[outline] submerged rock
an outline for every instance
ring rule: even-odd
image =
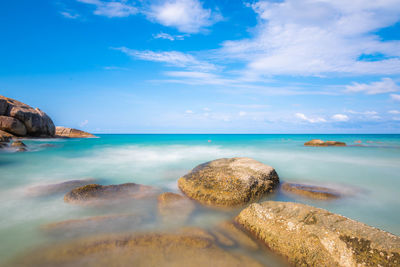
[[[97,137],[92,134],[76,129],[59,126],[57,126],[56,129],[55,137],[62,138],[90,138]]]
[[[299,195],[305,197],[314,199],[325,200],[336,199],[340,197],[340,194],[334,190],[329,188],[317,186],[292,183],[286,183],[282,184],[281,189],[285,192],[292,194]]]
[[[334,141],[325,141],[325,142],[319,139],[314,139],[310,141],[309,141],[303,144],[306,146],[339,146],[346,146],[346,143],[342,142]]]
[[[255,241],[233,223],[226,221],[228,222],[223,222],[218,225],[215,229],[213,233],[218,232],[224,235],[225,237],[226,238],[232,242],[232,246],[237,246],[244,247],[251,250],[256,250],[260,247],[259,246]],[[224,244],[227,244],[226,240]]]
[[[66,193],[71,190],[78,187],[94,183],[96,179],[90,178],[88,179],[72,180],[59,183],[43,185],[39,185],[30,187],[27,190],[27,194],[30,196],[43,196],[57,194]]]
[[[159,194],[158,199],[158,210],[164,221],[171,221],[180,223],[186,221],[195,208],[194,204],[191,200],[184,196],[169,192]]]
[[[55,132],[55,127],[51,119],[44,112],[37,108],[35,109],[23,103],[13,99],[2,96],[0,96],[0,116],[5,116],[11,118],[20,122],[14,125],[18,125],[18,132],[15,132],[16,135],[25,136],[37,136],[50,137],[54,136]],[[14,126],[13,129],[17,129]],[[24,128],[26,132],[24,134]],[[12,130],[11,133],[15,133]]]
[[[27,132],[25,125],[20,121],[19,120],[12,117],[6,116],[0,116],[0,130],[19,136],[24,136],[28,133]]]
[[[400,266],[400,237],[339,215],[331,213],[325,210],[298,203],[266,201],[260,204],[254,203],[240,213],[235,220],[247,230],[262,241],[274,251],[287,257],[290,263],[296,266],[393,266]]]
[[[199,165],[190,172],[178,180],[178,185],[184,194],[193,199],[203,204],[207,205],[227,207],[239,206],[254,201],[258,200],[267,193],[272,191],[279,182],[279,178],[274,168],[250,158],[222,158]]]
[[[109,185],[105,186],[97,184],[91,184],[76,188],[71,191],[64,196],[64,201],[68,203],[77,204],[105,204],[116,201],[127,199],[140,199],[145,198],[154,197],[160,192],[157,188],[150,186],[143,185],[132,183],[124,183],[126,184],[113,185]]]
[[[79,239],[66,243],[38,249],[28,254],[24,257],[20,257],[14,262],[19,266],[133,266],[137,267],[158,266],[166,266],[171,267],[180,266],[184,267],[201,266],[227,266],[231,267],[252,266],[263,266],[262,264],[246,255],[236,252],[229,252],[224,250],[218,246],[212,236],[205,231],[199,228],[193,228],[182,231],[167,233],[159,232],[100,236],[92,238]]]

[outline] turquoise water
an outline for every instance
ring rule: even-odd
[[[340,200],[329,202],[312,201],[299,198],[291,198],[280,193],[274,194],[270,199],[308,203],[385,230],[400,236],[400,135],[223,135],[206,134],[202,135],[101,135],[95,139],[81,139],[25,140],[31,151],[23,153],[0,152],[0,241],[0,262],[38,245],[51,242],[52,238],[40,231],[41,225],[52,222],[103,214],[101,210],[72,206],[63,202],[63,195],[44,197],[33,197],[26,193],[30,186],[55,183],[75,179],[93,178],[104,184],[115,184],[131,182],[157,186],[164,191],[178,192],[176,180],[200,163],[223,157],[251,157],[275,168],[282,181],[290,181],[327,186],[338,189],[346,196]],[[233,213],[219,213],[214,211],[192,218],[192,223],[205,226],[230,218]],[[314,138],[347,142],[348,147],[304,147],[303,143]],[[147,204],[128,207],[131,209],[144,210]],[[159,226],[149,224],[144,227],[155,228]],[[44,147],[43,144],[51,144],[55,147]],[[361,146],[356,146],[356,141],[361,141]]]

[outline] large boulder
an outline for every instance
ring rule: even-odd
[[[77,204],[108,204],[113,202],[118,201],[129,199],[139,199],[155,197],[160,192],[157,188],[150,186],[143,185],[134,183],[124,183],[126,184],[110,185],[105,186],[97,184],[91,184],[76,188],[71,191],[64,196],[64,201],[68,203]]]
[[[260,204],[255,203],[246,208],[235,218],[236,222],[243,226],[249,232],[263,241],[272,250],[288,258],[289,262],[296,266],[392,266],[400,266],[400,237],[339,215],[331,213],[325,210],[298,203],[266,201]]]
[[[226,207],[230,207],[239,206],[254,201],[258,200],[267,193],[272,191],[279,182],[279,178],[274,168],[250,158],[222,158],[199,165],[190,172],[178,180],[178,186],[187,196],[203,204],[208,205]]]
[[[55,137],[60,138],[90,138],[97,137],[92,134],[76,129],[59,126],[57,126],[56,129]]]
[[[24,136],[28,133],[27,132],[25,125],[20,121],[19,120],[12,117],[4,116],[0,116],[0,130],[19,136]]]
[[[21,255],[13,262],[9,265],[16,266],[111,266],[125,266],[146,267],[148,266],[179,267],[219,266],[218,267],[264,266],[258,261],[252,258],[248,255],[233,251],[226,251],[216,244],[215,238],[206,231],[198,228],[190,228],[175,232],[157,232],[130,234],[107,235],[74,240],[67,243],[45,247],[35,250],[23,256]]]
[[[55,132],[55,126],[50,117],[38,108],[35,109],[23,103],[13,99],[2,96],[0,96],[0,115],[3,116],[11,117],[21,122],[25,126],[26,130],[26,135],[31,136],[37,136],[50,137],[54,136]],[[18,133],[17,135],[23,135]]]
[[[346,146],[346,143],[337,141],[323,141],[319,139],[314,139],[309,141],[303,144],[306,146],[320,146],[324,147],[331,146]]]

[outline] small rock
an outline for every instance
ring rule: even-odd
[[[64,194],[70,191],[75,188],[86,185],[95,183],[95,179],[91,178],[88,179],[72,180],[59,183],[43,185],[39,185],[30,187],[27,190],[27,194],[30,196],[44,196],[58,194],[64,193]]]
[[[175,222],[181,223],[187,220],[191,213],[194,211],[195,207],[191,200],[184,196],[169,192],[159,194],[158,199],[158,210],[164,221]]]
[[[121,200],[132,199],[140,199],[154,197],[159,193],[158,189],[151,186],[142,185],[133,183],[124,183],[126,184],[113,185],[109,185],[105,186],[97,184],[91,184],[76,188],[71,191],[64,196],[64,201],[68,203],[75,204],[106,204]]]
[[[314,139],[310,141],[309,141],[303,144],[306,146],[324,146],[322,147],[331,146],[346,146],[346,143],[342,142],[334,141],[325,141],[325,142],[319,139]]]
[[[292,194],[298,195],[309,198],[323,200],[329,200],[336,199],[340,197],[340,194],[334,190],[324,187],[314,186],[310,185],[306,185],[291,183],[284,183],[281,187],[281,189],[285,192]]]
[[[28,147],[21,141],[15,141],[10,145],[13,147],[19,148],[23,148]]]
[[[229,207],[239,206],[251,202],[256,201],[274,189],[279,182],[279,178],[274,168],[250,158],[224,158],[208,162],[200,165],[195,168],[189,173],[182,177],[178,181],[178,185],[184,194],[193,199],[203,204],[212,206]]]
[[[288,258],[289,262],[295,266],[379,266],[399,266],[400,260],[400,237],[339,215],[331,213],[325,210],[298,203],[267,201],[259,204],[255,203],[240,212],[240,214],[234,219],[247,230],[262,241],[272,250]],[[387,255],[392,256],[387,259]]]

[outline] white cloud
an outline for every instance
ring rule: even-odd
[[[307,117],[305,114],[301,113],[297,113],[296,112],[295,117],[307,122],[312,123],[317,123],[326,122],[326,120],[325,119],[321,117],[317,117],[311,118]]]
[[[80,17],[80,15],[71,11],[64,11],[59,13],[66,18],[72,19],[76,19]]]
[[[344,122],[349,120],[349,117],[347,115],[343,114],[336,114],[332,116],[332,120],[340,122]]]
[[[142,51],[134,50],[124,47],[114,48],[114,49],[121,51],[129,56],[143,60],[166,63],[173,66],[182,67],[199,70],[206,71],[214,70],[216,69],[215,65],[197,59],[191,55],[176,51],[172,51],[156,52],[148,50]],[[195,71],[191,73],[196,73]]]
[[[379,113],[377,112],[372,110],[370,111],[359,111],[349,110],[344,111],[347,113],[353,114],[357,114],[371,116],[376,115]]]
[[[127,0],[115,0],[111,1],[99,0],[76,0],[79,2],[94,5],[96,8],[94,12],[95,15],[105,16],[110,18],[115,17],[125,17],[138,13],[138,9],[134,6],[130,4],[129,4]]]
[[[160,32],[162,33],[159,33],[155,35],[152,36],[156,39],[164,39],[172,41],[177,40],[183,40],[185,37],[185,35],[169,35],[171,34]]]
[[[192,114],[195,113],[191,110],[186,110],[185,113],[188,114]]]
[[[371,95],[378,94],[386,93],[395,92],[399,90],[399,87],[392,79],[388,78],[384,78],[380,81],[374,82],[368,84],[366,83],[359,83],[355,82],[351,85],[346,86],[346,92],[353,93],[363,92],[363,93]]]
[[[196,33],[206,27],[210,26],[220,20],[221,18],[219,14],[215,14],[209,9],[205,9],[200,1],[196,0],[167,0],[151,6],[149,11],[146,13],[149,19],[157,22],[165,26],[177,28],[179,31],[187,33]]]
[[[90,122],[88,120],[84,120],[84,121],[80,123],[80,127],[84,127]]]
[[[398,0],[384,0],[380,1],[360,0],[356,1],[338,0],[333,1],[299,0],[287,0],[282,2],[259,1],[252,5],[259,18],[259,23],[256,28],[256,32],[253,38],[236,41],[229,41],[225,42],[221,51],[223,57],[235,58],[243,61],[248,64],[245,72],[255,75],[271,75],[278,74],[301,75],[313,75],[318,76],[328,73],[375,74],[387,75],[400,73],[400,41],[382,41],[373,33],[378,29],[392,25],[400,20],[400,6]],[[358,60],[364,55],[373,55],[373,60]]]
[[[398,110],[391,110],[387,112],[390,114],[400,114],[400,111]]]
[[[400,95],[398,94],[392,94],[390,95],[392,99],[396,101],[400,101]]]
[[[240,117],[246,116],[247,114],[248,113],[244,111],[240,111],[239,114]]]

